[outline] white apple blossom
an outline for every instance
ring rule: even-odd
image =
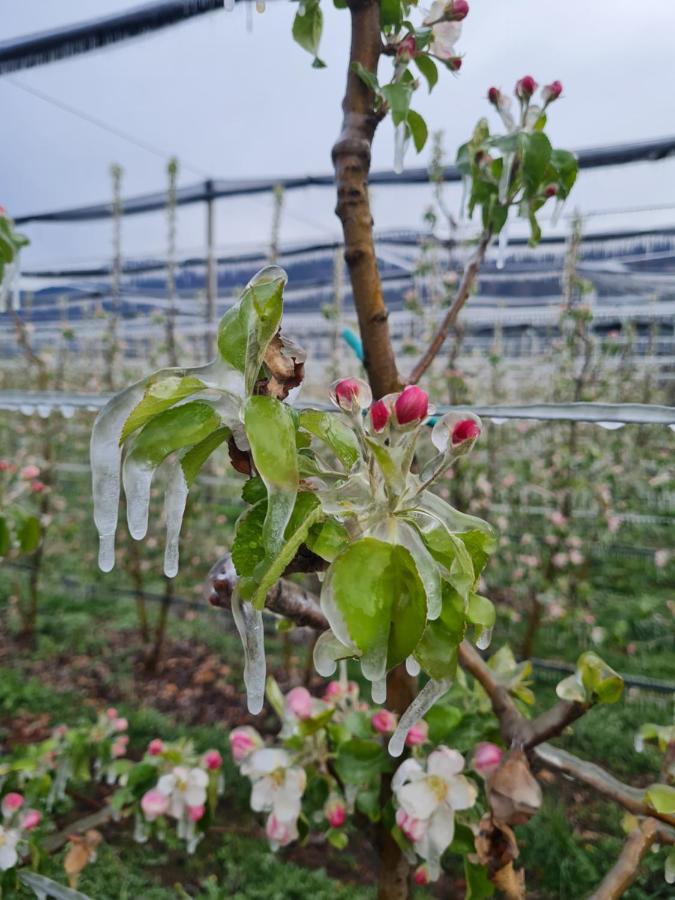
[[[253,783],[251,798],[251,808],[257,812],[272,812],[277,822],[284,823],[295,822],[300,814],[301,800],[306,784],[306,774],[304,769],[291,765],[289,754],[283,749],[265,748],[252,753],[241,766],[241,770]]]
[[[168,815],[176,819],[188,818],[188,807],[199,807],[204,805],[206,801],[206,790],[208,783],[208,774],[202,769],[197,767],[189,768],[182,766],[177,766],[169,773],[161,776],[157,784],[157,790],[169,797]]]
[[[0,871],[5,871],[15,866],[18,861],[18,853],[16,848],[20,838],[20,833],[18,829],[8,828],[0,825]]]
[[[414,837],[413,844],[416,853],[428,863],[430,877],[434,880],[440,875],[440,857],[454,838],[454,816],[456,811],[467,809],[475,804],[477,793],[475,785],[461,773],[464,767],[464,760],[460,753],[441,745],[428,756],[425,770],[417,760],[409,759],[403,762],[393,777],[392,786],[397,805],[409,819],[421,824],[417,829],[408,831]]]
[[[429,50],[440,59],[450,59],[456,57],[455,45],[459,39],[462,29],[460,21],[444,21],[446,2],[442,0],[435,0],[423,21],[423,25],[432,26],[432,39]]]

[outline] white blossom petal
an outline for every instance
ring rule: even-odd
[[[453,778],[450,782],[447,797],[447,801],[453,809],[457,811],[469,808],[473,806],[477,797],[477,788],[473,783],[462,774]]]
[[[423,778],[405,785],[397,792],[397,798],[404,811],[415,818],[426,819],[430,817],[440,802],[438,795],[432,788],[427,778]]]
[[[404,761],[398,768],[393,777],[391,783],[392,791],[395,793],[408,781],[416,780],[423,776],[424,772],[421,766],[416,760],[409,758]]]
[[[279,768],[288,768],[290,761],[288,755],[284,749],[263,748],[255,751],[251,754],[245,764],[241,766],[241,771],[253,780],[257,779],[269,774]]]
[[[437,852],[439,859],[445,850],[452,842],[455,830],[453,810],[449,807],[447,803],[442,803],[431,816],[428,832],[429,843],[431,848]]]
[[[168,773],[160,777],[156,787],[160,792],[168,796],[173,793],[176,783],[176,776],[172,773]]]
[[[253,785],[250,803],[252,810],[258,812],[271,810],[273,806],[274,802],[276,787],[274,780],[268,777],[264,777],[257,780]]]
[[[428,758],[427,765],[427,770],[430,775],[438,775],[449,784],[453,778],[463,770],[464,766],[464,760],[461,754],[457,751],[441,746],[431,753]]]

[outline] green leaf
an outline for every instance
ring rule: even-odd
[[[403,12],[401,0],[380,0],[380,25],[383,30],[389,28],[400,29],[403,19]]]
[[[493,628],[496,617],[496,612],[493,604],[489,599],[472,592],[469,597],[467,608],[467,620],[473,624],[479,625],[483,628]]]
[[[6,518],[0,514],[0,557],[6,556],[11,547],[11,538],[8,524]]]
[[[334,707],[330,707],[315,715],[300,721],[298,724],[298,730],[301,736],[306,737],[313,734],[327,726],[335,711]]]
[[[120,446],[135,431],[156,415],[196,392],[206,389],[207,385],[197,377],[190,375],[170,375],[149,383],[141,400],[131,413],[124,424],[119,440]]]
[[[220,322],[218,336],[218,348],[221,358],[244,376],[245,394],[250,395],[257,380],[267,347],[279,328],[283,305],[283,291],[287,278],[286,273],[277,266],[268,266],[259,271],[245,289],[239,302],[225,313]]]
[[[380,88],[376,73],[368,71],[360,62],[356,61],[351,64],[351,68],[358,76],[361,80],[376,96],[380,96]]]
[[[324,64],[317,58],[323,29],[323,14],[318,0],[308,0],[308,2],[303,2],[295,16],[292,28],[292,36],[300,46],[315,57],[315,61],[320,63],[321,68]]]
[[[572,153],[568,151],[560,149],[556,149],[552,151],[551,162],[557,172],[558,178],[558,197],[561,199],[566,199],[570,192],[576,180],[578,172],[578,162],[576,156]]]
[[[308,534],[305,543],[310,550],[326,561],[331,562],[346,548],[349,538],[348,534],[343,525],[333,519],[328,519],[327,521],[313,525]]]
[[[427,604],[425,591],[412,556],[403,547],[370,538],[363,538],[352,543],[333,562],[325,578],[322,591],[322,604],[337,638],[347,645],[353,642],[365,657],[386,661],[386,669],[391,668],[401,662],[412,652],[424,630]]]
[[[299,427],[315,436],[327,444],[347,470],[351,469],[360,455],[358,441],[352,429],[347,426],[341,418],[332,413],[307,409],[301,411],[299,415]]]
[[[465,900],[484,900],[493,896],[495,888],[489,879],[486,867],[473,863],[465,855],[464,860],[464,866],[466,885]]]
[[[342,850],[347,847],[349,840],[347,833],[344,831],[331,829],[328,833],[328,840],[330,844],[338,850]]]
[[[267,511],[267,502],[266,498],[255,504],[241,515],[236,523],[231,552],[232,561],[239,577],[243,578],[252,575],[257,565],[264,559],[265,553],[262,535],[263,527]]]
[[[428,129],[424,118],[414,110],[410,109],[407,115],[407,125],[413,140],[413,142],[418,153],[422,150],[425,145],[428,138]]]
[[[203,440],[221,424],[220,418],[211,404],[204,401],[191,401],[181,406],[165,410],[148,421],[134,439],[130,447],[128,457],[152,467],[157,467],[171,453],[179,449],[197,444]]]
[[[298,485],[298,464],[293,417],[289,408],[276,399],[266,396],[254,396],[248,400],[244,413],[244,423],[256,469],[266,485],[268,496],[268,506],[263,535],[267,555],[274,555],[279,552],[284,539],[284,533],[294,506]]]
[[[427,54],[420,54],[413,59],[420,72],[427,82],[429,92],[431,92],[438,80],[438,68],[432,59]]]
[[[285,700],[277,682],[271,674],[266,681],[266,696],[268,701],[281,721],[284,721],[286,714]]]
[[[32,553],[38,548],[41,538],[41,530],[39,518],[34,515],[26,515],[22,513],[17,523],[16,530],[20,548],[23,553]]]
[[[340,746],[335,761],[335,769],[339,777],[345,784],[356,785],[366,785],[381,774],[393,770],[393,761],[380,743],[376,741],[354,738]]]
[[[394,125],[400,124],[406,121],[408,115],[413,89],[413,85],[399,82],[386,85],[381,88],[381,93],[388,104],[390,109]]]
[[[414,656],[424,671],[432,678],[440,680],[454,677],[457,667],[457,648],[465,634],[465,623],[464,600],[450,584],[443,582],[443,600],[441,614],[437,620],[428,622],[421,638],[414,650]]]
[[[546,174],[546,171],[552,156],[552,148],[549,140],[546,135],[540,132],[535,132],[531,134],[521,134],[520,138],[523,144],[522,175],[527,196],[532,196],[539,192]]]
[[[464,717],[461,710],[452,706],[446,706],[441,703],[438,703],[427,712],[424,717],[429,727],[429,740],[433,745],[444,744],[452,745],[452,734]]]
[[[660,783],[655,783],[650,786],[645,793],[645,799],[658,813],[662,814],[671,815],[675,814],[675,787]]]
[[[623,689],[623,679],[595,653],[591,651],[582,654],[577,663],[577,672],[590,700],[602,703],[615,703],[620,699]]]
[[[242,499],[247,503],[253,505],[260,500],[267,499],[267,491],[263,481],[259,476],[253,476],[246,481],[242,488]]]
[[[199,443],[186,452],[181,459],[181,465],[187,486],[191,487],[197,475],[206,461],[217,447],[230,438],[231,432],[229,428],[223,426],[216,429]]]

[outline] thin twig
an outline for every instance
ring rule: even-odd
[[[486,229],[482,234],[477,247],[466,265],[454,299],[429,346],[411,372],[407,380],[408,384],[416,384],[429,367],[435,358],[456,321],[459,314],[469,297],[492,237],[491,229]]]
[[[619,857],[614,865],[607,874],[595,892],[590,896],[588,900],[616,900],[621,897],[628,888],[636,879],[641,861],[657,838],[658,830],[658,824],[654,818],[644,819],[631,833],[626,841]]]

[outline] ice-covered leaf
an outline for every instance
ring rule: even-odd
[[[494,625],[496,617],[496,612],[493,603],[487,598],[472,592],[469,596],[466,615],[469,622],[482,628],[491,629]]]
[[[441,577],[438,564],[425,545],[416,528],[400,517],[393,516],[383,519],[366,533],[370,536],[389,543],[397,544],[407,549],[413,559],[419,575],[424,587],[427,599],[427,618],[433,620],[440,616],[442,599],[441,588]]]
[[[255,466],[267,489],[268,505],[263,535],[267,555],[276,555],[284,541],[284,533],[294,506],[298,487],[299,475],[294,421],[290,409],[279,401],[268,396],[254,396],[249,399],[245,407],[244,422]]]
[[[343,525],[333,519],[313,525],[308,534],[305,543],[310,550],[328,562],[332,562],[338,554],[346,548],[348,541],[348,534]]]
[[[574,702],[583,703],[587,701],[586,693],[583,687],[575,675],[570,675],[559,682],[556,688],[556,693],[558,697],[569,702]]]
[[[180,462],[187,486],[191,487],[197,475],[206,461],[217,448],[230,437],[231,430],[224,426],[214,430],[201,441],[182,455]]]
[[[520,135],[523,147],[522,160],[522,175],[527,197],[536,194],[540,189],[546,175],[547,168],[551,159],[552,149],[549,139],[541,132]]]
[[[32,889],[36,897],[45,897],[54,898],[54,900],[92,900],[89,896],[68,887],[66,887],[43,875],[30,871],[22,870],[17,873],[18,878],[23,884]]]
[[[645,800],[659,813],[669,815],[675,814],[675,787],[673,786],[661,783],[655,783],[650,786],[645,793]]]
[[[124,443],[129,436],[153,417],[193,394],[207,388],[206,383],[194,375],[182,374],[163,375],[159,372],[157,377],[151,378],[142,399],[134,408],[124,424],[119,440],[120,445]]]
[[[376,682],[384,678],[386,671],[404,660],[412,651],[418,642],[426,622],[426,594],[412,556],[403,547],[370,538],[364,538],[350,544],[333,562],[325,578],[321,595],[322,607],[338,640],[348,646],[352,644],[360,650],[362,671],[369,680]]]
[[[466,624],[464,600],[451,585],[446,582],[443,585],[443,602],[440,616],[436,621],[428,622],[421,638],[414,651],[414,655],[423,670],[433,679],[442,680],[454,677],[457,666],[457,648],[464,636]]]
[[[615,703],[620,699],[623,689],[623,678],[616,672],[595,653],[590,651],[581,655],[577,663],[577,673],[589,699],[594,702],[607,703]]]
[[[295,15],[292,28],[292,36],[299,45],[314,57],[314,67],[321,68],[325,65],[318,57],[319,50],[323,27],[323,15],[319,0],[306,0]]]
[[[248,479],[244,484],[242,488],[242,499],[248,504],[253,505],[260,500],[267,498],[267,491],[264,483],[259,476],[255,476]]]
[[[225,313],[219,325],[218,348],[221,358],[244,376],[244,388],[247,395],[251,394],[259,375],[265,353],[280,324],[283,304],[283,290],[288,279],[284,270],[276,266],[268,266],[259,271],[246,287],[239,302]]]
[[[316,410],[306,409],[299,412],[299,426],[322,441],[327,444],[347,470],[351,469],[359,456],[359,448],[357,439],[354,433],[344,422],[342,418],[332,413]]]
[[[242,513],[236,523],[231,552],[232,561],[240,578],[252,575],[256,567],[262,560],[265,554],[262,534],[264,522],[267,510],[267,502],[264,498]]]
[[[365,785],[377,778],[384,772],[391,771],[393,764],[391,759],[378,741],[358,738],[354,738],[341,745],[334,763],[336,772],[342,781],[346,784],[357,786]]]

